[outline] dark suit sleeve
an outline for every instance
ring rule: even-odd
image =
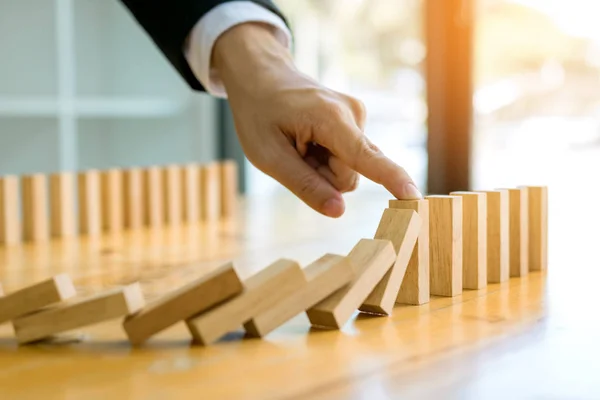
[[[155,43],[193,90],[205,91],[201,83],[195,77],[186,59],[183,51],[184,43],[188,35],[199,19],[216,6],[234,0],[121,0],[130,11],[134,17],[150,36]],[[262,6],[284,18],[282,14],[271,0],[247,0]]]

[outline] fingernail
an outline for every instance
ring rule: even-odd
[[[333,218],[337,218],[343,214],[345,210],[345,205],[343,200],[339,198],[334,197],[326,201],[323,206],[323,214]]]
[[[405,196],[406,199],[422,199],[423,197],[422,193],[421,193],[413,183],[407,183],[404,188]]]

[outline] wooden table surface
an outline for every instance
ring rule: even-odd
[[[10,324],[0,325],[0,399],[115,399],[320,398],[385,399],[389,398],[448,399],[600,399],[600,320],[596,297],[599,276],[598,235],[582,239],[569,223],[578,211],[560,212],[570,202],[551,202],[550,268],[548,273],[536,273],[479,291],[466,291],[456,298],[433,298],[429,304],[420,307],[398,306],[390,318],[357,317],[341,331],[311,331],[304,315],[299,316],[263,339],[244,339],[241,330],[208,348],[192,346],[183,322],[154,337],[143,349],[130,348],[119,321],[97,325],[60,338],[57,343],[17,347]],[[129,233],[97,239],[80,239],[0,249],[0,281],[9,291],[61,272],[69,272],[81,293],[90,293],[139,280],[148,299],[152,299],[232,259],[244,278],[280,257],[294,258],[305,265],[326,252],[346,254],[361,237],[372,237],[386,202],[381,196],[367,197],[358,195],[350,198],[346,215],[337,221],[321,217],[288,196],[244,202],[238,218],[218,224]]]

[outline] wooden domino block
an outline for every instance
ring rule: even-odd
[[[163,175],[163,186],[164,192],[163,201],[165,205],[165,221],[167,225],[174,226],[180,225],[183,219],[183,211],[182,207],[183,203],[182,194],[183,194],[182,181],[182,172],[181,167],[174,165],[170,165],[162,169]]]
[[[432,295],[452,297],[462,293],[462,252],[463,248],[462,239],[462,198],[458,196],[449,196],[435,195],[425,197],[429,200],[430,216],[430,289]]]
[[[56,303],[66,300],[75,296],[76,292],[72,282],[68,275],[64,274],[60,274],[49,279],[24,288],[0,298],[0,323],[6,322],[33,312],[50,305]]]
[[[219,219],[220,213],[220,199],[219,176],[219,165],[216,163],[200,166],[200,189],[201,197],[200,201],[201,207],[201,219],[204,221],[214,221]]]
[[[198,165],[194,164],[183,166],[183,210],[185,223],[196,223],[200,221],[200,169]]]
[[[413,210],[418,213],[422,221],[419,236],[411,257],[397,297],[396,302],[402,304],[420,305],[429,302],[430,297],[429,236],[429,205],[427,200],[389,200],[389,208]]]
[[[535,271],[547,269],[548,259],[548,188],[544,186],[528,186],[526,189],[528,193],[529,213],[529,224],[528,228],[529,236],[529,271]]]
[[[124,212],[123,202],[124,198],[123,191],[123,176],[122,171],[115,169],[103,171],[101,175],[102,219],[102,226],[104,230],[114,233],[122,231],[124,227],[123,210]]]
[[[232,160],[227,160],[220,163],[220,182],[221,196],[220,194],[221,202],[221,217],[226,218],[232,217],[235,213],[237,207],[238,189],[238,172],[237,163]]]
[[[488,283],[498,283],[507,281],[509,278],[509,203],[508,192],[505,190],[494,190],[490,191],[481,191],[486,194],[487,216],[487,277]]]
[[[355,310],[361,305],[392,266],[396,259],[396,253],[392,244],[389,240],[368,239],[362,239],[351,251],[347,257],[351,263],[355,276],[349,284],[309,309],[306,313],[312,325],[320,328],[341,329],[352,316]]]
[[[304,287],[255,317],[244,325],[248,335],[256,337],[263,337],[295,316],[312,307],[349,283],[354,277],[353,269],[348,259],[342,256],[327,254],[305,267],[304,272],[308,284]]]
[[[46,176],[41,174],[34,174],[36,175],[23,176],[21,181],[22,197],[23,234],[24,240],[33,242],[46,241],[49,239],[48,204],[48,192]]]
[[[125,227],[129,229],[139,229],[144,226],[145,211],[144,206],[144,198],[143,171],[138,168],[134,168],[123,171],[123,214]]]
[[[301,268],[295,261],[281,259],[254,275],[244,282],[245,290],[239,295],[221,305],[207,311],[187,320],[186,323],[195,341],[200,344],[207,345],[215,341],[228,332],[232,331],[251,319],[277,304],[301,289],[307,283]]]
[[[90,170],[78,173],[78,196],[79,218],[79,227],[80,233],[84,235],[95,236],[99,235],[102,230],[101,209],[100,175],[98,171],[94,170]]]
[[[18,341],[21,345],[50,337],[56,334],[76,329],[132,314],[140,310],[144,305],[144,299],[138,283],[112,290],[100,294],[78,299],[72,302],[60,304],[13,320],[13,327]]]
[[[149,167],[143,171],[144,180],[144,184],[143,186],[145,191],[144,198],[145,220],[145,225],[154,228],[162,227],[164,224],[164,200],[163,196],[164,188],[161,170],[159,167]]]
[[[155,334],[178,322],[192,317],[242,292],[243,286],[231,262],[214,271],[178,289],[150,304],[139,312],[129,317],[124,321],[123,325],[131,343],[138,346]]]
[[[11,245],[16,244],[21,242],[21,234],[19,200],[19,181],[17,177],[13,176],[5,176],[0,178],[0,244]]]
[[[396,260],[392,267],[384,276],[360,307],[359,310],[366,312],[388,315],[392,313],[405,273],[419,234],[422,221],[418,214],[412,210],[388,209],[384,210],[381,220],[374,237],[376,239],[390,240],[392,243],[397,255]]]
[[[481,289],[487,286],[487,201],[485,193],[465,192],[453,192],[449,195],[462,196],[463,206],[463,284],[463,289]]]
[[[53,237],[63,238],[75,236],[77,232],[76,223],[76,208],[75,201],[76,197],[75,190],[75,177],[73,173],[65,172],[50,175],[50,213],[51,233]]]
[[[528,250],[529,246],[528,241],[529,237],[528,230],[529,217],[528,216],[528,192],[526,188],[512,188],[508,190],[509,206],[509,268],[511,277],[519,277],[527,275],[529,270],[528,262],[529,260]]]

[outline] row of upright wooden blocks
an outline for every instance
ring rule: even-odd
[[[38,174],[19,177],[15,176],[0,177],[0,244],[15,244],[24,241],[46,241],[51,237],[62,238],[74,236],[78,234],[94,236],[104,232],[114,232],[145,227],[158,227],[217,220],[231,216],[234,212],[238,191],[237,164],[231,160],[203,165],[192,164],[184,165],[154,166],[146,168],[114,169],[102,171],[90,170],[76,174],[69,172],[46,175]]]
[[[262,337],[304,311],[314,328],[341,329],[357,310],[378,315],[390,315],[396,303],[419,305],[429,301],[430,295],[453,296],[460,294],[463,289],[482,289],[489,282],[504,282],[511,276],[520,277],[532,270],[547,269],[547,187],[522,187],[522,188],[481,192],[456,192],[448,196],[428,196],[423,200],[406,201],[392,200],[384,211],[373,239],[361,239],[347,256],[326,254],[303,269],[294,260],[280,259],[244,281],[240,279],[233,265],[229,263],[145,306],[138,283],[87,298],[62,302],[75,297],[75,290],[67,275],[61,275],[0,298],[0,323],[12,320],[17,339],[21,344],[51,337],[55,334],[126,315],[124,329],[132,344],[139,345],[157,333],[178,322],[184,321],[196,343],[207,345],[243,325],[248,335]]]

